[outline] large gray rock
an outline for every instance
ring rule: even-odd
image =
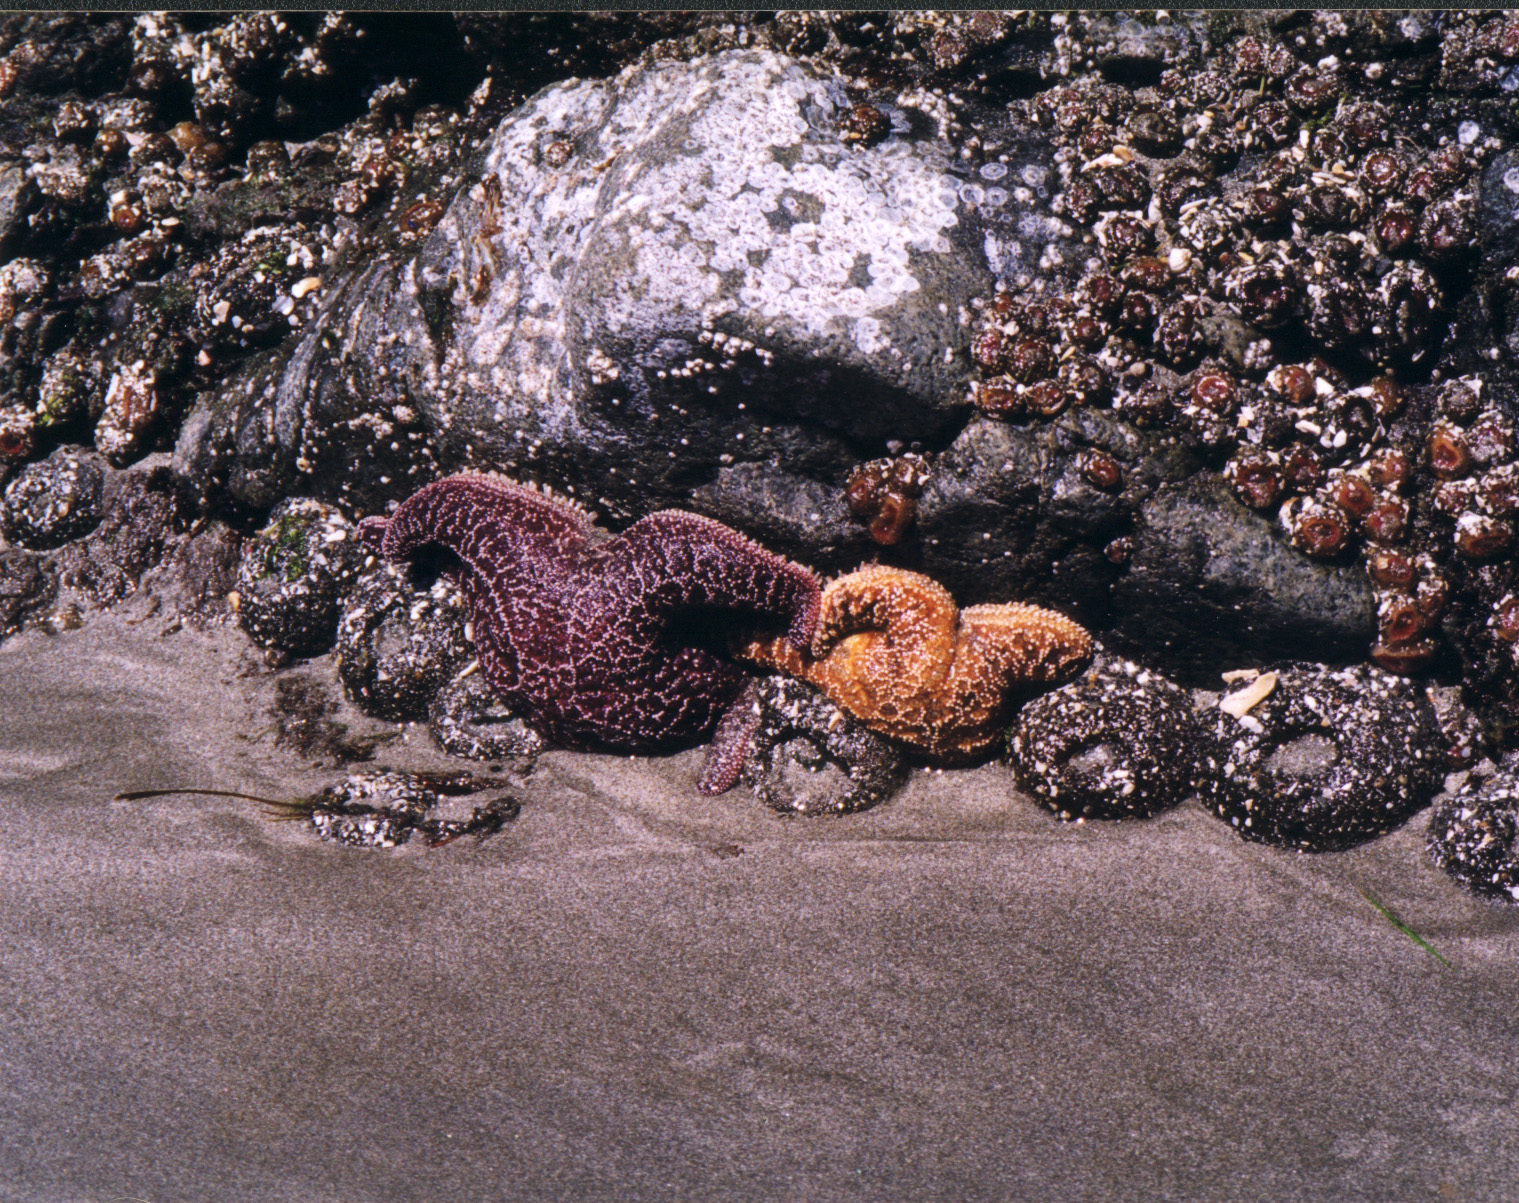
[[[891,136],[873,147],[843,142],[839,127],[855,102],[836,79],[783,56],[753,50],[631,71],[611,81],[571,82],[542,91],[500,127],[483,153],[479,179],[463,188],[414,262],[388,256],[338,266],[324,285],[324,310],[301,337],[191,417],[177,459],[187,476],[225,486],[238,501],[267,507],[304,474],[300,491],[364,505],[409,492],[419,475],[473,464],[551,480],[620,521],[664,504],[685,503],[733,463],[763,464],[779,479],[840,484],[849,466],[900,442],[948,440],[965,410],[970,301],[990,295],[997,272],[1034,261],[1064,230],[1040,208],[1054,181],[1040,145],[1018,142],[974,178],[903,112],[890,112]]]
[[[1051,423],[1020,428],[967,413],[972,301],[1057,253],[1068,267],[1081,258],[1045,207],[1056,176],[1043,145],[1007,126],[998,152],[975,170],[950,158],[923,115],[883,108],[891,133],[876,145],[844,142],[840,130],[857,99],[817,69],[769,52],[745,51],[627,71],[613,80],[561,83],[538,94],[498,127],[437,227],[417,253],[366,253],[358,240],[322,281],[320,310],[299,334],[201,406],[183,426],[175,464],[198,488],[262,510],[295,493],[371,512],[442,473],[473,465],[550,483],[597,509],[613,526],[671,504],[706,512],[823,571],[844,571],[877,554],[941,578],[964,604],[1020,598],[1059,606],[1186,674],[1275,652],[1358,660],[1372,640],[1371,595],[1360,576],[1310,563],[1231,499],[1175,490],[1198,467],[1187,452],[1102,410],[1078,409]],[[874,547],[843,501],[856,465],[913,444],[940,453],[908,537],[888,552]]]

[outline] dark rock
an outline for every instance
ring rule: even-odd
[[[1289,655],[1312,655],[1328,661],[1361,659],[1377,634],[1373,591],[1361,566],[1317,563],[1298,553],[1273,523],[1236,502],[1226,483],[1207,473],[1183,483],[1163,486],[1140,507],[1128,571],[1113,586],[1113,605],[1120,618],[1106,638],[1143,661],[1162,664],[1185,684],[1216,688],[1219,672]]]
[[[1090,625],[1106,620],[1108,592],[1120,569],[1103,554],[1108,543],[1127,532],[1143,501],[1168,474],[1182,472],[1190,462],[1184,453],[1134,429],[1109,413],[1082,407],[1046,425],[1015,426],[987,418],[973,420],[937,462],[919,503],[917,543],[922,570],[948,586],[962,604],[1023,600],[1055,605]],[[1094,450],[1109,455],[1119,468],[1120,483],[1117,489],[1095,486],[1082,471],[1082,454]]]
[[[16,162],[0,162],[0,253],[4,253],[13,247],[24,232],[25,219],[37,194],[36,185],[27,174],[24,164]]]
[[[0,638],[5,638],[19,630],[28,621],[37,617],[56,597],[57,581],[41,557],[33,552],[17,549],[0,550]]]
[[[105,470],[94,454],[61,447],[45,460],[26,466],[7,487],[0,508],[0,533],[19,546],[42,550],[59,547],[90,532],[101,521]]]
[[[335,639],[341,601],[351,587],[366,556],[351,526],[338,510],[310,499],[298,498],[283,503],[272,512],[269,524],[249,541],[243,555],[237,581],[239,622],[257,644],[299,656],[319,654],[331,647]]]
[[[689,33],[709,14],[691,11],[597,12],[464,11],[454,17],[468,48],[488,58],[494,76],[512,80],[515,86],[529,92],[569,77],[591,77],[610,74],[633,62],[656,40]]]
[[[53,95],[69,90],[112,89],[123,83],[132,56],[130,16],[75,12],[10,14],[0,29],[0,43],[9,49],[8,60],[19,84],[36,94]]]
[[[1195,31],[1175,19],[1164,24],[1142,22],[1121,14],[1091,13],[1084,15],[1085,31],[1094,61],[1105,76],[1116,81],[1141,85],[1156,83],[1165,67],[1185,68],[1196,65],[1200,49]]]
[[[426,719],[435,695],[470,656],[471,648],[465,637],[467,613],[456,584],[440,576],[428,589],[412,584],[409,566],[378,561],[362,575],[345,603],[338,629],[336,648],[339,674],[349,695],[367,715],[398,721]]]
[[[850,569],[868,557],[875,547],[863,525],[851,519],[842,489],[800,476],[779,464],[744,463],[720,468],[715,479],[692,493],[691,508],[745,532],[775,553],[804,562],[821,572]]]

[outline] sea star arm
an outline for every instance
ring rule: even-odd
[[[1092,656],[1092,642],[1089,633],[1079,624],[1055,611],[1024,604],[1013,603],[970,607],[960,613],[961,636],[966,648],[956,659],[977,659],[1007,685],[1051,685],[1073,676]]]
[[[648,604],[668,612],[686,608],[724,610],[787,621],[787,639],[798,648],[807,648],[816,625],[820,601],[819,583],[810,571],[770,552],[730,528],[708,518],[677,511],[659,511],[640,520],[617,538],[629,558],[629,569],[643,574],[648,583]]]
[[[698,779],[698,789],[702,794],[712,796],[722,794],[736,784],[760,721],[757,683],[751,681],[720,719],[713,733],[704,764]]]
[[[584,546],[590,524],[587,516],[568,503],[499,477],[465,472],[430,484],[403,501],[389,518],[367,517],[358,525],[361,540],[390,559],[399,559],[428,543],[444,547],[481,572],[512,556],[561,554]]]
[[[470,613],[473,638],[485,676],[498,696],[509,699],[520,678],[519,656],[513,640],[514,597],[542,588],[559,563],[586,544],[590,519],[568,503],[498,477],[467,472],[432,483],[402,502],[389,518],[367,517],[359,525],[359,539],[385,557],[396,561],[429,544],[444,548],[458,557],[459,565],[450,571],[463,587]]]
[[[866,566],[834,582],[825,592],[812,649],[814,659],[825,659],[839,641],[852,634],[868,631],[881,632],[899,657],[903,673],[928,679],[939,674],[932,672],[932,666],[946,664],[954,644],[957,608],[948,590],[926,576],[879,565]]]

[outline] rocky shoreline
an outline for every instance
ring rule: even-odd
[[[170,622],[239,622],[278,666],[338,646],[346,689],[381,718],[423,717],[469,657],[458,600],[426,570],[379,581],[350,535],[353,523],[460,469],[494,470],[575,498],[615,532],[661,507],[697,511],[825,574],[874,561],[936,578],[963,604],[1027,600],[1078,617],[1113,653],[1194,690],[1219,690],[1221,673],[1311,661],[1316,672],[1374,671],[1420,699],[1418,757],[1506,781],[1519,719],[1514,255],[1519,24],[1506,14],[1216,13],[1138,20],[1122,14],[469,14],[425,17],[431,50],[419,58],[401,15],[11,16],[0,23],[0,483],[0,631],[68,629],[141,590]]]

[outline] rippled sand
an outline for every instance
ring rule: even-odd
[[[658,761],[552,753],[531,777],[520,818],[493,840],[373,853],[321,843],[302,825],[269,823],[252,802],[198,796],[115,804],[120,789],[192,784],[294,797],[337,779],[259,737],[273,685],[236,631],[162,633],[111,614],[63,636],[20,635],[0,649],[0,1200],[76,1200],[731,1199],[1502,1199],[1519,1179],[1519,914],[1465,897],[1422,857],[1423,820],[1356,853],[1311,858],[1245,844],[1195,806],[1142,824],[1066,827],[1015,794],[1001,768],[916,776],[903,798],[845,819],[783,820],[738,791],[715,801],[696,796],[697,752]],[[1358,886],[1396,910],[1454,964],[1447,970],[1371,909]],[[444,764],[419,730],[380,757],[399,768]]]

